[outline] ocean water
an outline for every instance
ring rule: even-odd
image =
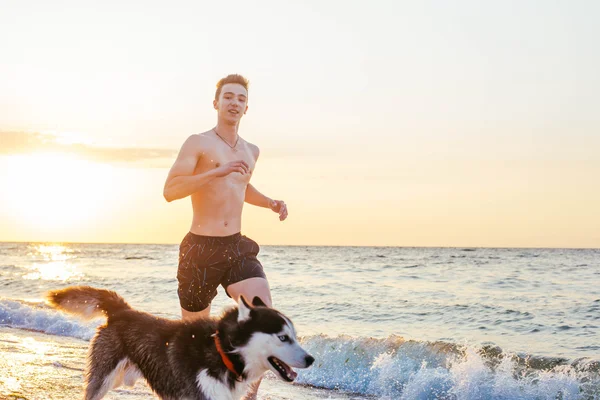
[[[304,346],[317,360],[309,370],[300,370],[296,384],[282,383],[268,372],[258,398],[273,399],[600,399],[600,250],[440,248],[263,246],[259,255],[269,279],[275,307],[292,318]],[[180,318],[176,278],[178,245],[0,243],[0,398],[51,399],[79,398],[81,391],[85,352],[100,320],[85,322],[45,307],[42,296],[48,290],[79,284],[108,288],[121,294],[132,306],[168,318]],[[110,393],[109,399],[150,399],[154,397],[142,381],[131,389],[121,388]],[[221,290],[213,303],[213,315],[234,303]]]

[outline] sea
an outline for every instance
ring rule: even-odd
[[[291,384],[280,381],[268,371],[259,391],[259,399],[458,399],[600,399],[600,249],[455,248],[267,246],[258,254],[270,282],[274,306],[293,320],[301,343],[317,359],[311,368],[298,371],[297,381]],[[117,291],[134,307],[165,318],[181,319],[177,290],[178,245],[45,243],[0,243],[0,399],[81,399],[86,355],[90,340],[103,320],[84,321],[49,308],[43,301],[46,291],[73,285],[88,285]],[[107,399],[156,399],[143,380],[131,388],[120,387],[107,394]],[[212,305],[213,316],[234,304],[221,288]]]

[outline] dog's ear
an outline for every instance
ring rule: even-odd
[[[259,306],[263,307],[267,307],[267,305],[262,301],[260,297],[256,296],[255,296],[252,302],[252,305],[256,307],[260,307]]]
[[[248,320],[250,317],[250,313],[252,308],[247,302],[244,296],[240,295],[239,297],[238,304],[238,322],[242,322]]]

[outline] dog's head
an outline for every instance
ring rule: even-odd
[[[293,324],[286,316],[274,309],[266,306],[259,297],[255,297],[251,305],[244,299],[241,295],[238,304],[238,335],[245,336],[244,344],[235,350],[245,359],[245,371],[251,374],[261,374],[269,369],[284,381],[292,382],[298,374],[291,368],[307,368],[314,362],[314,358],[305,351],[297,341],[296,332]]]

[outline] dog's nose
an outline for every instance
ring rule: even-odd
[[[307,367],[311,366],[314,362],[315,360],[313,356],[307,355],[305,358],[306,367]]]

